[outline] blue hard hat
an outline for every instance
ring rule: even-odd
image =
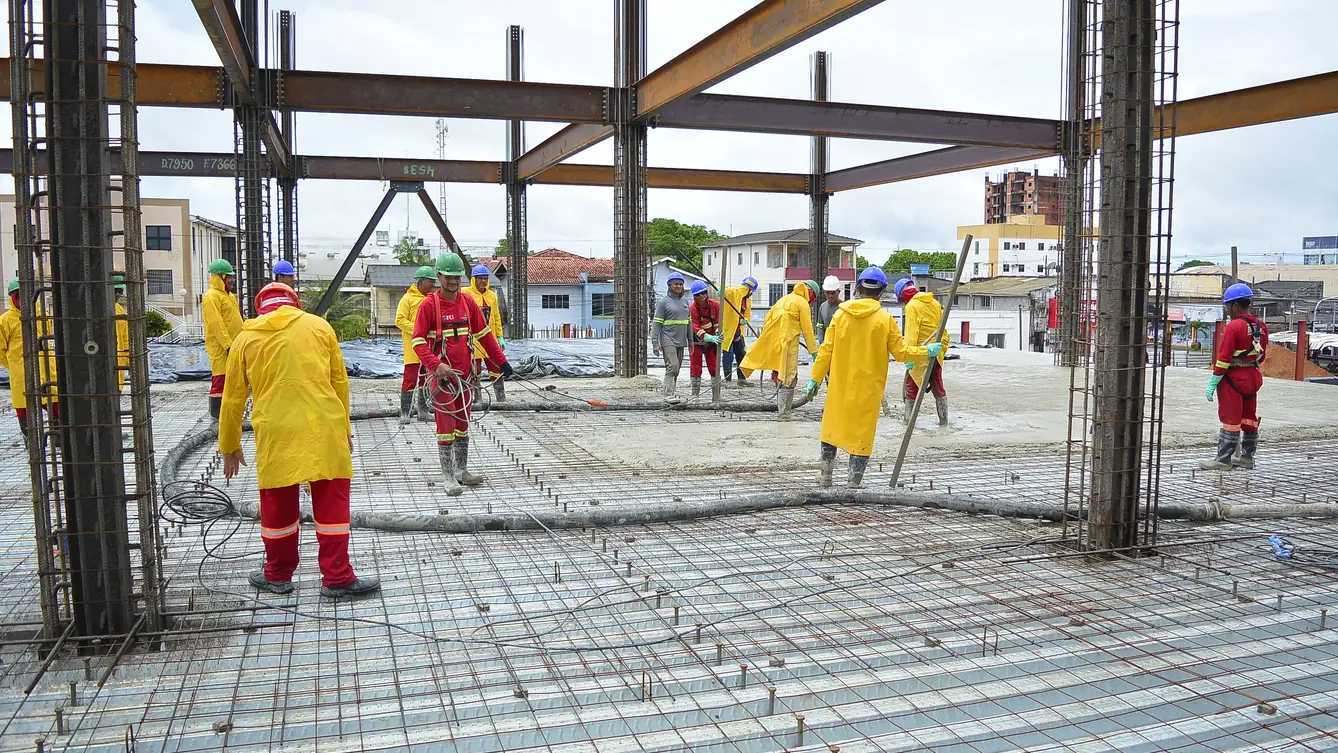
[[[487,277],[491,275],[490,271],[484,264],[476,264],[471,270],[470,277]]]
[[[708,287],[705,282],[699,281],[694,281],[690,287],[690,291],[693,296],[699,294],[708,292]]]
[[[1253,298],[1253,291],[1247,284],[1238,282],[1228,287],[1223,296],[1223,304],[1228,304],[1234,301]]]
[[[670,284],[676,281],[682,283],[686,282],[684,275],[678,272],[671,272],[666,280],[666,284]]]
[[[914,286],[914,279],[905,276],[897,281],[894,286],[894,294],[899,301],[905,288],[909,286]]]
[[[749,288],[755,292],[759,286],[759,284],[756,278],[752,276],[747,276],[743,279],[741,284]]]
[[[872,288],[885,288],[888,283],[887,277],[885,273],[880,267],[874,266],[870,266],[861,271],[857,277],[857,285],[861,287]]]
[[[292,276],[296,276],[296,271],[293,266],[292,263],[286,260],[281,260],[274,265],[273,270],[274,275]]]

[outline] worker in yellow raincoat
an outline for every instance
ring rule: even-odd
[[[202,297],[203,327],[205,346],[211,369],[211,384],[209,392],[209,408],[214,428],[218,426],[220,407],[224,390],[228,352],[233,340],[242,329],[243,322],[235,292],[235,275],[232,265],[225,259],[218,259],[211,263],[208,269],[210,275],[209,288]]]
[[[772,381],[778,381],[778,419],[787,420],[792,406],[798,375],[799,338],[801,337],[811,357],[816,357],[817,347],[812,320],[811,303],[820,294],[819,287],[815,281],[809,280],[795,284],[791,293],[783,297],[771,307],[763,323],[762,331],[740,365],[741,377],[747,379],[756,370],[772,370]]]
[[[824,378],[829,379],[829,391],[822,416],[819,487],[831,486],[833,464],[837,447],[850,454],[848,485],[853,488],[860,487],[874,441],[881,397],[886,384],[889,355],[899,361],[926,364],[942,351],[939,342],[920,347],[903,341],[895,318],[883,309],[880,300],[888,281],[883,270],[871,266],[858,275],[855,298],[840,305],[821,347],[805,390],[810,396],[816,393]]]
[[[399,424],[405,425],[409,424],[414,394],[420,379],[420,361],[411,344],[413,330],[419,308],[424,300],[435,288],[435,271],[431,265],[419,266],[414,275],[414,280],[399,301],[396,310],[395,323],[401,334],[403,371],[401,389],[400,417]],[[431,420],[430,415],[423,415],[422,420]],[[431,412],[420,408],[420,412],[427,414]]]
[[[324,596],[333,598],[370,593],[380,589],[377,579],[356,576],[348,560],[352,442],[349,409],[349,385],[342,354],[334,331],[324,318],[302,311],[297,293],[282,283],[269,283],[255,297],[257,317],[245,323],[229,352],[217,447],[224,460],[224,478],[231,479],[245,463],[241,445],[242,420],[249,395],[252,401],[251,418],[255,443],[255,463],[260,502],[260,531],[265,550],[264,569],[249,575],[249,583],[258,590],[281,594],[293,591],[292,576],[297,566],[300,525],[299,484],[309,484]]]
[[[758,281],[753,276],[746,276],[740,285],[726,288],[724,292],[724,303],[722,314],[721,338],[722,361],[721,367],[724,375],[724,382],[728,385],[734,385],[733,377],[736,369],[738,373],[737,386],[745,387],[746,379],[742,370],[742,363],[746,352],[744,332],[751,318],[751,308],[752,296],[758,288]]]
[[[15,278],[8,282],[9,307],[0,316],[0,356],[9,375],[11,401],[26,444],[27,438],[29,398],[26,383],[26,368],[23,355],[24,340],[20,314],[20,282]],[[56,390],[54,386],[55,364],[54,355],[49,346],[40,356],[43,367],[39,383],[51,382],[45,405],[41,405],[54,417],[59,415]],[[50,320],[45,318],[37,322],[39,333],[50,332]],[[39,407],[40,399],[31,407]]]
[[[125,305],[126,286],[124,273],[117,272],[112,275],[114,291],[114,309],[117,350],[117,383],[118,391],[123,391],[128,372],[130,358],[129,327]]]
[[[904,305],[905,327],[905,337],[911,344],[926,344],[938,329],[942,315],[942,306],[930,292],[918,290],[911,278],[903,278],[894,284],[894,292],[898,300]],[[935,399],[939,426],[946,426],[948,422],[948,407],[942,373],[942,367],[950,341],[946,328],[941,334],[940,340],[943,351],[939,353],[936,366],[929,378],[930,388]],[[905,406],[905,420],[909,422],[913,405],[924,383],[928,364],[909,368],[904,378],[903,395]]]
[[[476,264],[471,268],[470,285],[461,289],[463,293],[469,296],[481,310],[484,320],[497,340],[499,347],[505,349],[505,341],[501,308],[497,293],[490,286],[491,271],[484,264]],[[475,341],[473,345],[473,353],[475,384],[475,400],[479,398],[479,377],[488,363],[487,353],[480,341]],[[499,375],[492,383],[495,397],[498,402],[505,402],[504,380]],[[488,368],[489,372],[496,373],[493,368]]]

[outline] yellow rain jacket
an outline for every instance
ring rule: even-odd
[[[11,305],[0,316],[0,355],[9,374],[12,408],[27,408],[26,380],[26,368],[23,357],[23,334],[19,310]],[[46,374],[56,374],[54,355],[48,350],[42,360],[45,367],[42,381],[47,381]],[[38,328],[42,331],[50,331],[50,320],[38,321]],[[50,403],[57,402],[57,394],[54,386],[48,390]]]
[[[796,283],[791,293],[781,298],[768,312],[759,335],[739,366],[746,379],[755,370],[770,370],[779,372],[782,384],[791,384],[797,376],[798,362],[798,339],[802,336],[805,345],[810,352],[816,351],[817,347],[813,327],[808,286],[801,282]]]
[[[411,344],[412,334],[418,310],[426,296],[418,290],[416,280],[409,287],[399,301],[396,309],[395,324],[401,333],[402,343],[402,361],[404,365],[418,364],[420,361]]]
[[[240,429],[248,394],[252,396],[252,421],[256,442],[255,465],[259,489],[278,488],[311,481],[353,477],[350,448],[349,386],[342,355],[336,336],[326,320],[289,305],[246,322],[231,348],[219,422],[219,452],[225,454],[241,449]]]
[[[812,370],[811,378],[820,383],[825,377],[830,380],[821,426],[821,441],[843,449],[852,455],[871,456],[881,401],[887,378],[889,356],[899,361],[926,363],[929,355],[925,347],[904,343],[895,318],[883,310],[878,298],[858,298],[841,304],[833,319]]]
[[[926,291],[918,292],[905,307],[905,339],[913,345],[924,345],[928,343],[939,323],[942,315],[942,306],[932,294]],[[922,386],[927,369],[927,363],[909,370],[912,378],[917,386]],[[945,327],[941,337],[942,349],[937,359],[940,367],[943,363],[949,346],[949,336]]]
[[[129,327],[125,309],[120,302],[115,302],[115,314],[117,318],[115,324],[117,347],[117,385],[119,390],[124,389],[130,357],[129,334]]]
[[[741,329],[741,321],[746,323],[751,317],[751,304],[752,300],[749,289],[745,286],[741,285],[727,288],[724,292],[725,301],[722,310],[721,348],[728,349],[734,341],[736,334]]]
[[[490,284],[486,291],[480,291],[477,286],[476,278],[471,278],[469,286],[461,288],[461,291],[469,296],[485,314],[486,323],[500,344],[504,335],[503,324],[498,296]],[[473,359],[478,360],[487,360],[488,356],[482,344],[476,339],[473,345]]]
[[[202,301],[205,346],[211,368],[211,375],[216,376],[226,373],[229,349],[234,339],[242,329],[243,323],[236,296],[227,292],[221,275],[210,275],[209,290],[203,294]]]

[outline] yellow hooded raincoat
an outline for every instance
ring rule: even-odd
[[[788,385],[793,383],[797,377],[798,361],[798,339],[802,336],[805,345],[811,353],[817,350],[813,326],[809,295],[810,289],[805,283],[799,281],[789,294],[783,297],[769,310],[760,333],[740,365],[746,379],[755,370],[770,370],[779,372],[781,383]]]
[[[918,292],[905,307],[905,340],[914,345],[926,345],[939,325],[942,314],[942,306],[932,294],[926,291]],[[909,372],[916,385],[922,387],[927,369],[927,364],[912,367]],[[937,359],[939,366],[943,364],[949,344],[949,336],[945,328],[941,336],[942,350]]]
[[[727,288],[724,292],[725,303],[722,309],[721,347],[727,349],[732,345],[738,332],[741,328],[740,321],[747,322],[751,317],[751,304],[752,300],[749,288],[742,285]]]
[[[353,477],[350,448],[349,387],[342,354],[333,330],[323,318],[286,306],[247,322],[231,347],[219,422],[219,453],[226,454],[240,449],[240,428],[248,394],[252,395],[252,421],[256,442],[255,465],[259,489],[279,488],[312,481]]]
[[[500,344],[504,335],[500,304],[497,294],[490,284],[486,291],[481,291],[477,286],[477,278],[471,278],[469,286],[460,288],[462,292],[470,296],[484,314],[485,321]],[[478,360],[484,360],[488,358],[486,351],[480,342],[476,339],[473,345],[473,359]]]
[[[126,318],[127,312],[120,302],[115,302],[115,313],[116,319],[115,324],[117,347],[117,380],[118,390],[124,389],[130,357],[129,332],[128,320]]]
[[[227,292],[222,276],[210,275],[209,289],[202,298],[205,347],[210,363],[212,376],[217,376],[226,373],[229,349],[234,339],[242,329],[243,323],[236,296]]]
[[[8,371],[12,408],[27,408],[26,375],[26,368],[23,357],[23,334],[19,310],[11,305],[0,316],[0,355],[4,360],[4,366]],[[49,349],[42,360],[44,367],[41,381],[48,381],[47,374],[53,375],[48,379],[54,383],[55,366],[54,355]],[[40,331],[50,331],[50,320],[41,320],[37,323]],[[49,403],[57,402],[57,394],[54,386],[48,389]]]
[[[829,377],[829,387],[821,424],[821,441],[839,447],[852,455],[871,456],[881,401],[887,378],[889,356],[899,361],[927,363],[928,355],[926,348],[904,342],[895,319],[883,309],[878,298],[858,298],[841,304],[833,319],[812,370],[811,378],[818,382]]]
[[[421,362],[411,344],[413,330],[419,308],[427,296],[418,289],[416,280],[406,291],[399,301],[396,309],[395,324],[401,333],[402,343],[402,361],[405,366]]]

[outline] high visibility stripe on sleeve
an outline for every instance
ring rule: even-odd
[[[410,341],[412,346],[423,345],[427,344],[427,340],[424,338],[414,338]]]
[[[280,539],[297,534],[299,527],[299,521],[294,521],[291,525],[275,528],[271,528],[261,527],[261,537],[267,539]]]
[[[656,320],[666,325],[686,325],[690,324],[690,320],[686,319],[665,319],[663,320]]]
[[[350,523],[322,523],[318,521],[315,524],[316,533],[319,535],[334,536],[347,536],[350,532]]]
[[[663,318],[659,317],[656,317],[652,319],[653,324],[654,323],[662,324],[666,322]]]
[[[1225,369],[1230,367],[1230,363],[1226,361],[1220,360],[1215,361],[1215,367]]]

